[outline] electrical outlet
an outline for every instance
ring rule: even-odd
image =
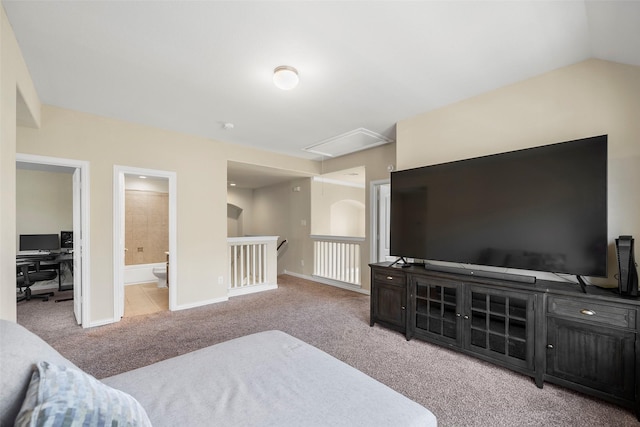
[[[304,266],[304,260],[301,260],[300,262],[301,266],[305,267]]]
[[[224,280],[223,276],[219,276],[218,279],[218,285],[222,285],[224,281]]]
[[[306,226],[307,224],[307,223],[306,219],[302,219],[301,222],[301,226]]]

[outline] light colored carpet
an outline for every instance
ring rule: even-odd
[[[64,355],[86,371],[99,378],[112,375],[236,337],[264,330],[278,329],[297,337],[340,359],[428,408],[436,415],[441,426],[627,426],[638,425],[632,411],[549,384],[539,390],[530,378],[420,340],[406,341],[403,335],[378,326],[369,327],[369,297],[364,295],[288,276],[280,276],[278,290],[232,298],[227,302],[176,312],[163,312],[126,318],[116,324],[90,329],[74,326],[71,301],[58,303],[33,301],[18,304],[18,321],[42,337]]]

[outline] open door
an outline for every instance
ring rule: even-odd
[[[378,254],[377,261],[379,262],[388,261],[392,259],[389,254],[390,250],[390,235],[389,231],[390,215],[390,184],[383,184],[379,186],[378,205]]]
[[[168,223],[169,227],[169,249],[168,259],[170,268],[167,269],[167,280],[169,284],[169,311],[178,310],[177,299],[178,280],[177,235],[177,205],[176,201],[177,187],[177,176],[175,172],[114,165],[113,198],[113,205],[114,209],[113,216],[114,222],[113,226],[114,296],[114,321],[118,321],[123,317],[125,304],[124,278],[125,260],[125,175],[129,174],[134,175],[168,179],[169,209]]]
[[[81,186],[81,171],[78,167],[73,174],[73,248],[74,252],[73,257],[73,266],[74,312],[75,317],[78,324],[82,324],[82,244],[83,246],[82,231]]]
[[[73,241],[73,272],[74,300],[74,314],[77,322],[86,328],[93,326],[89,321],[91,317],[88,299],[90,288],[90,244],[89,214],[90,186],[89,162],[85,161],[19,153],[16,153],[16,166],[36,170],[54,171],[72,174],[72,183],[73,203],[72,207]]]
[[[371,244],[370,261],[375,262],[393,261],[395,257],[390,256],[390,207],[391,195],[390,180],[386,180],[374,181],[371,184],[370,200],[371,200],[370,208],[371,222],[370,232],[371,238]]]

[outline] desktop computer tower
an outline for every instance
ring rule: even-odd
[[[61,231],[60,234],[60,247],[64,249],[72,249],[73,247],[73,231]]]

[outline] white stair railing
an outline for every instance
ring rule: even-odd
[[[254,237],[240,237],[228,238],[228,264],[229,268],[228,275],[228,293],[230,297],[277,288],[277,242],[278,236],[256,236]]]
[[[320,277],[346,283],[353,285],[360,286],[360,255],[362,242],[364,242],[364,238],[354,237],[320,236],[315,235],[310,237],[314,240],[314,275]]]

